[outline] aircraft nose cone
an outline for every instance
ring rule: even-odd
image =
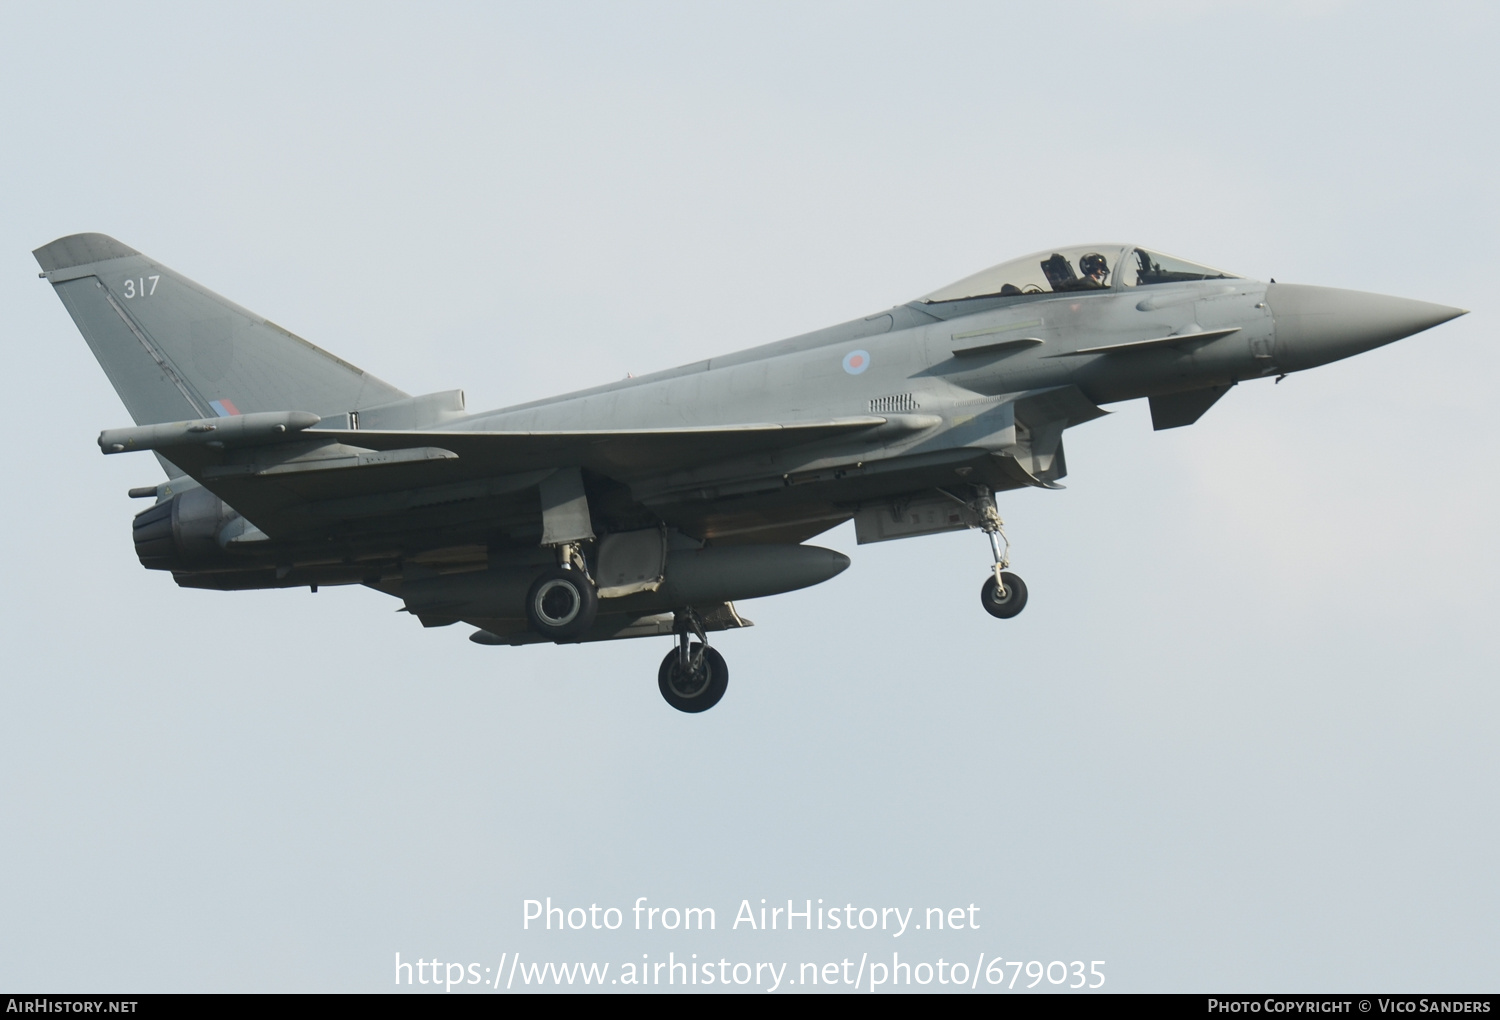
[[[1296,371],[1349,357],[1406,337],[1465,314],[1467,310],[1391,296],[1333,288],[1273,283],[1267,286],[1266,299],[1275,321],[1277,365],[1284,371]]]

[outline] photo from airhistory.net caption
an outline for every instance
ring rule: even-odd
[[[733,907],[663,905],[643,895],[627,905],[556,903],[550,896],[522,900],[519,921],[526,945],[505,947],[485,958],[447,959],[428,953],[395,951],[391,974],[395,986],[464,990],[518,991],[547,989],[700,990],[780,991],[793,989],[833,991],[1026,989],[1097,990],[1107,986],[1106,960],[1003,957],[989,946],[982,906],[974,903],[915,906],[867,905],[810,898],[777,900],[743,898]],[[568,947],[556,938],[584,932],[646,934],[683,940],[660,951],[580,958],[557,954]],[[782,956],[773,939],[808,933],[863,937],[871,945],[822,954]],[[922,933],[963,933],[974,950],[954,959],[951,940],[938,952],[923,952]],[[727,932],[740,937],[734,949],[712,945]],[[760,944],[750,947],[742,938],[753,935]]]
[[[983,906],[975,903],[916,906],[863,905],[808,898],[777,901],[743,898],[733,907],[663,905],[642,895],[628,905],[556,902],[549,896],[522,900],[519,913],[521,943],[467,959],[447,959],[428,953],[394,951],[389,981],[402,990],[526,992],[548,990],[952,992],[967,991],[1094,992],[1107,988],[1107,960],[1030,957],[990,943],[1004,940],[985,919]],[[1489,1012],[1488,999],[1372,997],[1295,999],[1222,996],[1205,1001],[1212,1012]],[[568,956],[568,934],[624,932],[683,938],[653,952]],[[822,954],[806,951],[808,932],[840,937],[839,951]],[[924,952],[923,939],[941,931],[947,935],[942,953]],[[777,940],[800,935],[797,953],[779,954]],[[724,932],[742,936],[731,950],[712,945]],[[960,956],[954,949],[954,935],[973,948]],[[869,944],[846,952],[850,934]]]

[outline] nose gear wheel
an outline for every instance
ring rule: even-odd
[[[981,601],[984,608],[991,616],[1002,619],[1009,619],[1019,614],[1026,605],[1028,594],[1025,583],[1016,575],[1009,572],[1002,572],[996,577],[990,577],[985,581],[981,591]]]

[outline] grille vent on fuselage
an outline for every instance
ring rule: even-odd
[[[912,393],[905,393],[871,399],[869,403],[869,409],[871,413],[898,413],[915,412],[920,408]]]

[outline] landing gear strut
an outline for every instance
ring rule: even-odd
[[[660,667],[658,678],[660,692],[669,705],[681,712],[695,713],[704,711],[719,703],[727,689],[728,675],[727,666],[722,656],[708,644],[701,620],[693,609],[689,608],[675,614],[674,626],[679,646],[667,654]],[[699,640],[689,640],[694,634]]]
[[[1018,615],[1025,607],[1028,596],[1027,587],[1020,577],[1006,570],[1009,565],[1009,541],[992,495],[987,489],[981,489],[979,496],[970,504],[980,517],[980,526],[989,538],[994,558],[993,575],[986,580],[981,590],[981,602],[986,612],[997,618],[1008,619]]]

